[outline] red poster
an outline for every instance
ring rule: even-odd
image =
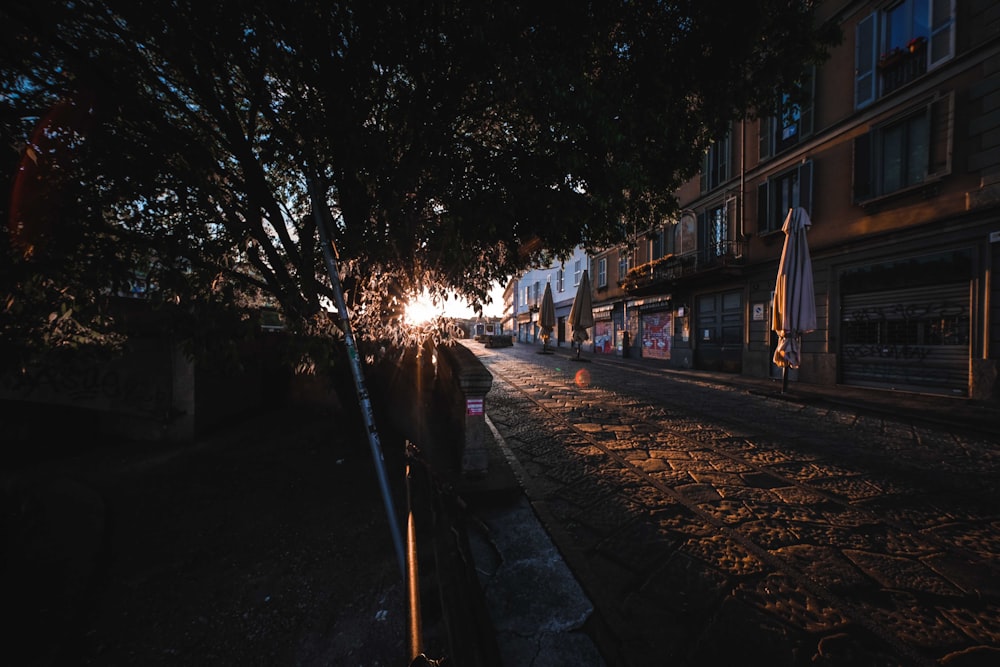
[[[613,322],[609,320],[596,322],[593,329],[594,341],[594,353],[614,354]]]
[[[653,313],[642,314],[642,356],[651,358],[670,359],[671,327],[672,319],[670,311]]]

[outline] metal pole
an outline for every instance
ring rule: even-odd
[[[371,451],[375,464],[378,479],[401,574],[406,575],[404,547],[400,524],[397,518],[388,482],[383,454],[374,419],[374,414],[366,385],[356,344],[351,328],[349,313],[345,303],[337,265],[338,258],[336,249],[329,236],[326,219],[330,215],[325,203],[325,199],[314,178],[309,178],[309,187],[317,227],[319,231],[323,253],[330,278],[336,306],[342,323],[345,340],[356,391],[365,423]]]
[[[418,557],[416,546],[416,530],[414,514],[412,503],[412,478],[411,465],[408,461],[406,469],[407,511],[407,574],[409,609],[409,617],[408,634],[411,664],[423,654],[423,644]]]

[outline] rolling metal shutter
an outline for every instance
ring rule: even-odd
[[[841,380],[844,384],[879,387],[938,394],[967,395],[969,380],[969,366],[970,286],[967,282],[923,287],[843,295],[841,299]]]

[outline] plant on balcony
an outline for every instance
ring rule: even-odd
[[[916,53],[923,50],[926,46],[927,38],[923,36],[915,37],[908,42],[907,49],[911,54]]]
[[[896,47],[891,50],[881,55],[878,64],[879,69],[886,69],[894,67],[903,61],[904,57],[909,53],[898,47]]]

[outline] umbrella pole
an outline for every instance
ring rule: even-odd
[[[788,385],[788,366],[787,364],[783,366],[782,383],[782,388],[781,393],[786,393]]]

